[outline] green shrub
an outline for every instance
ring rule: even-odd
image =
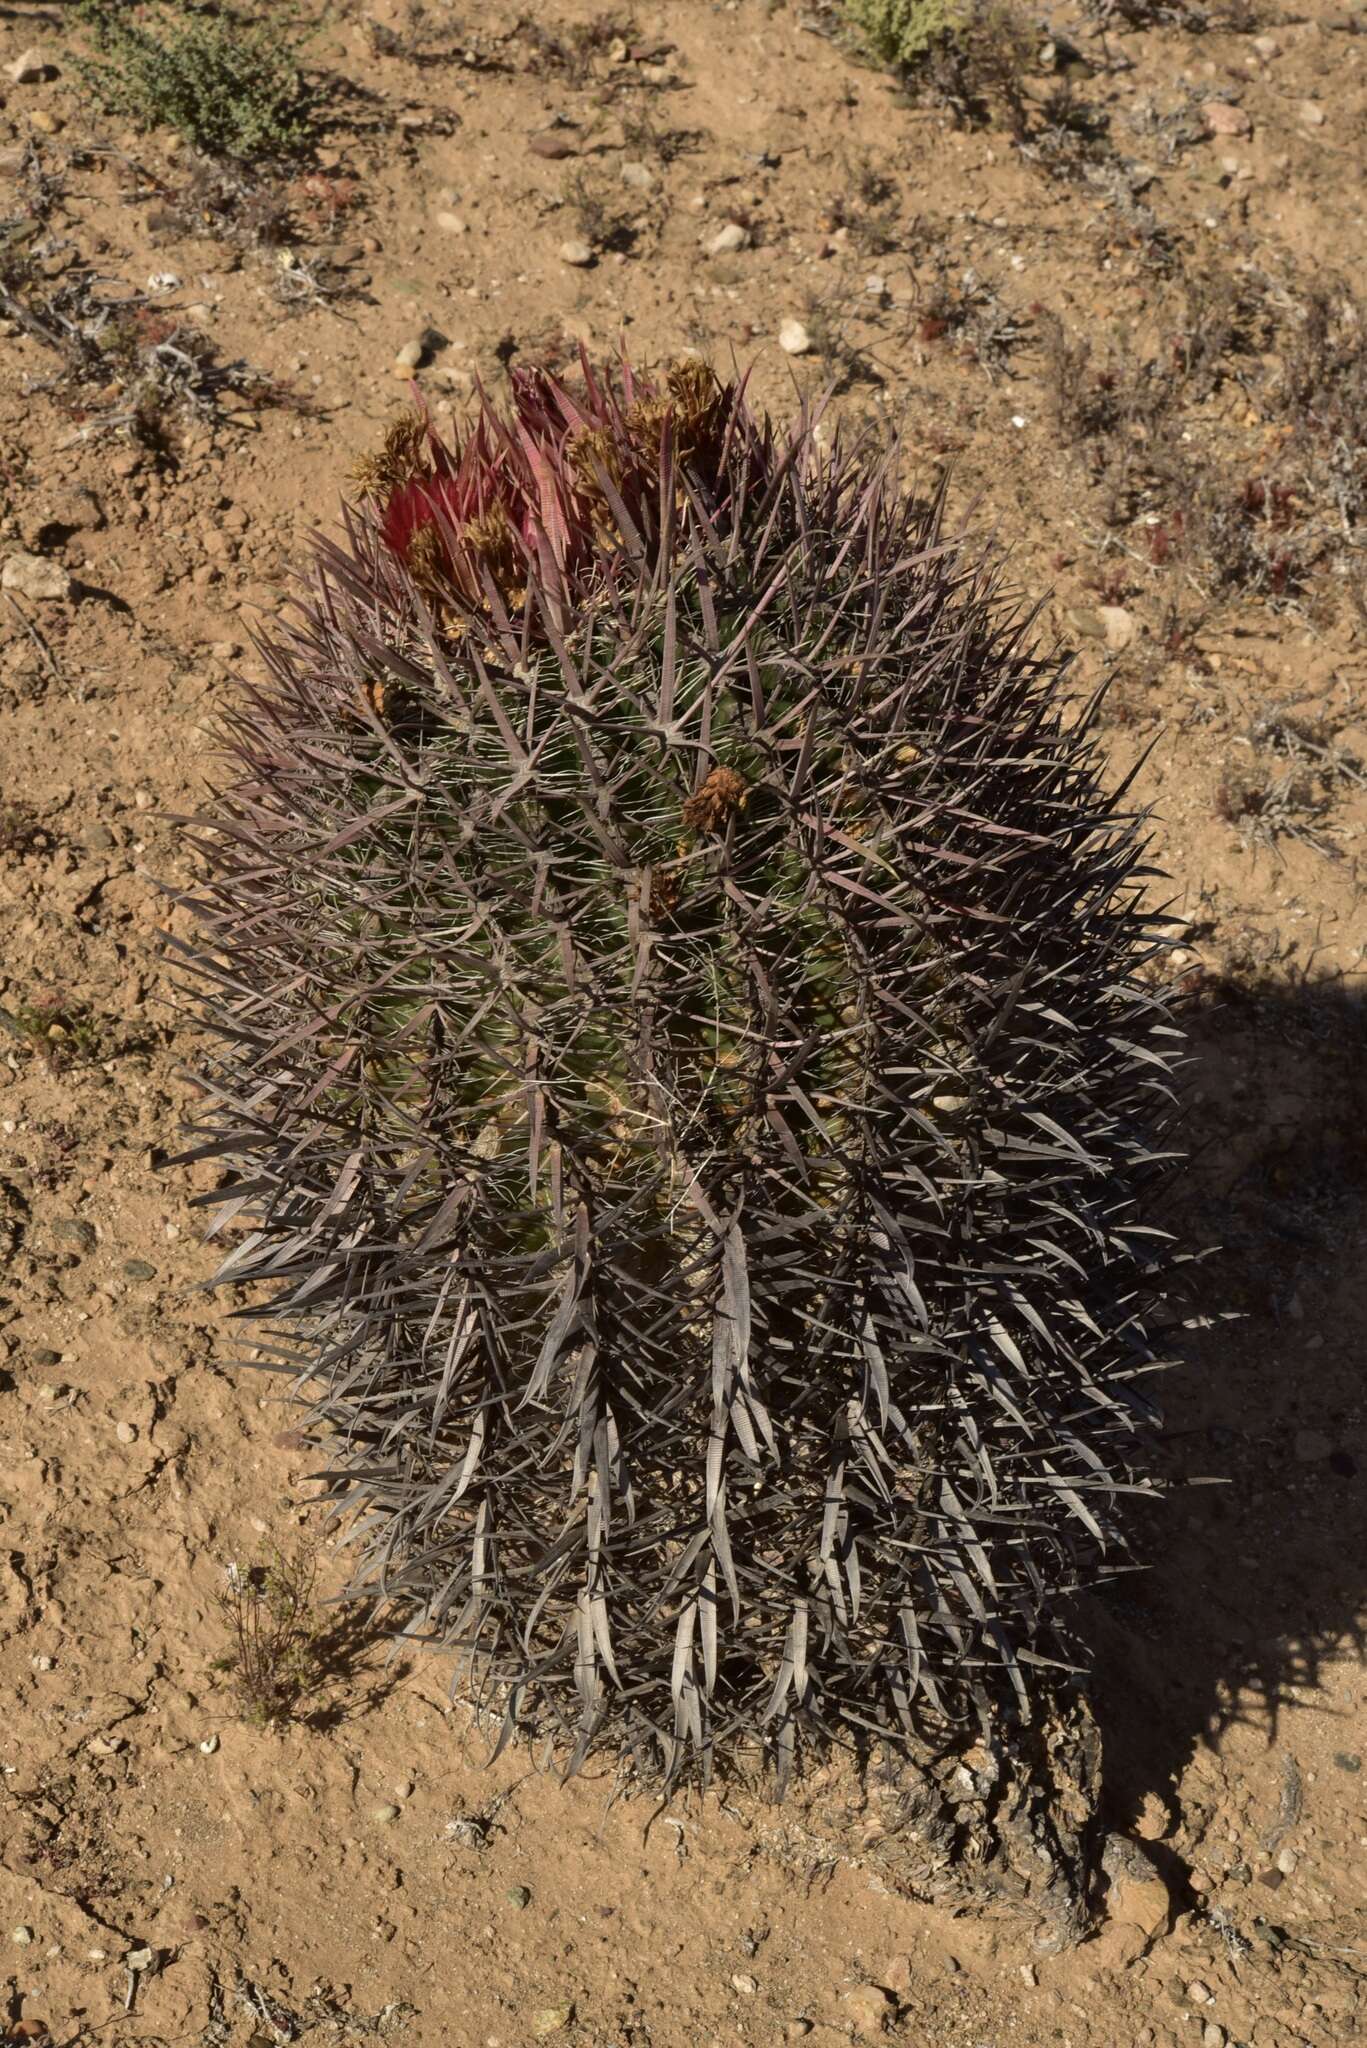
[[[969,17],[971,0],[845,0],[845,13],[878,58],[887,64],[911,67],[934,46],[951,38]]]
[[[230,9],[202,10],[179,0],[162,0],[134,9],[118,0],[81,0],[74,14],[93,42],[93,54],[77,60],[75,67],[105,109],[143,128],[169,126],[208,155],[238,160],[291,155],[306,145],[312,132],[310,97],[300,66],[302,41],[287,10],[273,9],[255,20]]]

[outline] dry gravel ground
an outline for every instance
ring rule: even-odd
[[[0,199],[9,300],[0,385],[0,1006],[11,1028],[0,1041],[0,2039],[210,2045],[379,2040],[508,2048],[538,2036],[626,2048],[879,2033],[927,2047],[1347,2043],[1367,2007],[1367,1682],[1364,1678],[1364,915],[1363,333],[1349,295],[1363,247],[1364,17],[1339,3],[1250,10],[1051,17],[1022,135],[914,102],[830,42],[819,7],[672,0],[583,35],[591,11],[550,0],[525,20],[340,0],[309,60],[332,71],[335,118],[316,161],[284,188],[225,195],[166,134],[133,135],[81,103],[55,6],[1,9],[3,84]],[[314,523],[332,518],[347,466],[402,405],[401,350],[439,409],[529,358],[558,363],[622,336],[645,358],[689,347],[754,363],[757,393],[777,409],[834,379],[843,417],[898,421],[924,486],[951,462],[953,503],[1012,544],[1020,583],[1080,648],[1080,681],[1111,680],[1106,722],[1118,772],[1152,745],[1142,776],[1202,1007],[1189,1124],[1197,1152],[1183,1225],[1223,1246],[1201,1282],[1216,1321],[1170,1384],[1162,1460],[1174,1491],[1143,1534],[1155,1565],[1085,1619],[1096,1643],[1114,1848],[1107,1916],[1096,1939],[1064,1957],[1033,1956],[1023,1928],[909,1906],[854,1866],[794,1856],[780,1816],[747,1801],[656,1817],[593,1775],[562,1792],[519,1757],[490,1771],[435,1659],[388,1660],[364,1619],[329,1641],[329,1680],[311,1718],[272,1735],[241,1721],[223,1677],[225,1568],[308,1540],[310,1488],[270,1384],[224,1369],[232,1344],[199,1287],[211,1267],[183,1177],[152,1170],[174,1146],[189,1037],[168,1006],[153,878],[182,876],[178,813],[213,776],[201,734]],[[805,354],[778,348],[783,322],[806,328]],[[87,332],[106,318],[94,358],[60,324]]]

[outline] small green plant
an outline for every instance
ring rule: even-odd
[[[300,1718],[327,1682],[326,1631],[315,1610],[316,1563],[312,1551],[304,1550],[289,1559],[276,1548],[265,1562],[247,1568],[230,1562],[218,1604],[231,1632],[232,1648],[211,1667],[231,1681],[243,1719],[256,1726],[275,1729]]]
[[[62,1071],[74,1064],[82,1064],[102,1057],[108,1050],[101,1025],[85,1004],[55,989],[44,989],[18,1002],[12,1011],[0,1006],[0,1026],[30,1052],[38,1054],[53,1071]]]
[[[300,66],[303,43],[287,7],[269,8],[254,19],[230,8],[206,12],[181,0],[154,0],[154,4],[134,10],[116,0],[80,0],[73,14],[90,38],[94,53],[76,61],[77,70],[106,111],[146,128],[169,126],[207,155],[241,161],[294,155],[309,142],[312,131],[311,97]]]
[[[887,64],[912,68],[936,44],[953,38],[966,24],[972,11],[971,0],[845,0],[845,11],[852,25],[858,30],[874,55]]]

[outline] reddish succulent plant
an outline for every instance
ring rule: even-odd
[[[605,568],[601,540],[629,529],[643,536],[658,528],[660,477],[685,466],[716,481],[725,467],[738,388],[723,388],[701,363],[685,359],[671,367],[660,381],[642,377],[623,364],[620,388],[584,361],[582,388],[575,391],[540,369],[513,371],[511,416],[505,419],[483,404],[465,438],[452,448],[442,441],[423,412],[409,413],[393,427],[378,456],[359,464],[355,479],[379,504],[379,526],[385,543],[429,594],[477,608],[498,600],[513,611],[522,609],[530,579],[563,606]]]

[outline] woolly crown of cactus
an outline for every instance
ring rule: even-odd
[[[318,540],[313,583],[262,644],[269,681],[242,689],[222,732],[227,777],[202,827],[191,978],[214,1045],[203,1071],[196,1155],[221,1164],[220,1221],[238,1231],[218,1277],[252,1288],[272,1364],[290,1374],[358,1557],[354,1590],[386,1597],[409,1632],[450,1648],[505,1732],[548,1730],[570,1768],[604,1745],[668,1785],[764,1755],[784,1779],[803,1752],[879,1739],[911,1749],[1031,1713],[1057,1677],[1067,1596],[1120,1560],[1116,1497],[1134,1487],[1155,1353],[1144,1328],[1168,1255],[1141,1208],[1158,1173],[1172,1029],[1141,969],[1163,942],[1142,907],[1144,827],[1106,785],[1089,727],[989,563],[900,485],[897,450],[821,436],[807,414],[782,433],[694,362],[655,378],[585,365],[573,384],[518,374],[506,415],[484,399],[456,446],[408,414],[365,466],[340,538]]]

